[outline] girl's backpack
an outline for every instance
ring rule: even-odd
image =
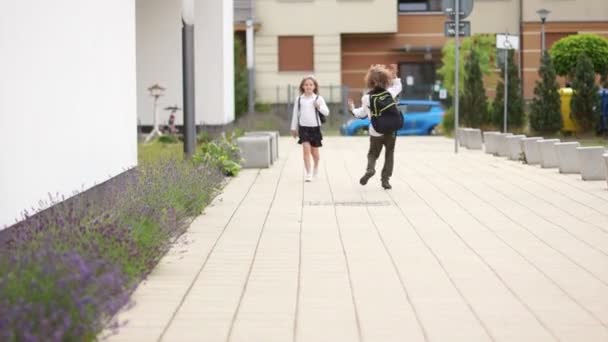
[[[404,123],[402,114],[399,110],[395,101],[390,92],[382,88],[375,88],[369,92],[371,117],[371,123],[375,131],[382,134],[390,134],[402,128]]]

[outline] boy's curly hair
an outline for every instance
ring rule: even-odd
[[[367,88],[372,89],[376,87],[384,88],[385,89],[389,87],[391,77],[389,72],[387,68],[383,65],[372,65],[369,69],[365,77],[365,81]]]

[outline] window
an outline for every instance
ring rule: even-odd
[[[313,36],[280,36],[278,39],[278,49],[279,71],[314,71],[314,57]]]
[[[399,12],[429,12],[442,11],[442,0],[398,0]]]
[[[576,34],[576,32],[547,32],[546,34],[545,32],[546,45],[546,49],[550,49],[557,41],[570,35]]]

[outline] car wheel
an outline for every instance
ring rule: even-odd
[[[439,131],[437,126],[432,127],[429,131],[429,135],[434,136],[435,136],[439,135]]]

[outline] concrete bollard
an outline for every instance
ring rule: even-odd
[[[482,142],[482,134],[480,129],[478,129],[471,128],[465,130],[467,144],[467,148],[477,150],[481,150],[483,145]]]
[[[607,183],[608,181],[608,153],[607,153],[603,155],[604,162],[605,162],[606,177]]]
[[[511,160],[517,161],[522,159],[522,155],[523,151],[522,150],[521,143],[522,139],[526,137],[525,135],[515,135],[511,136],[507,136],[506,138],[506,142],[508,146],[508,158]]]
[[[579,166],[581,174],[581,178],[586,181],[599,180],[605,180],[607,176],[606,173],[606,167],[604,159],[603,161],[603,156],[606,152],[605,148],[601,146],[595,146],[593,147],[579,147],[577,148],[579,160]]]
[[[497,152],[498,156],[503,157],[507,157],[509,151],[507,142],[506,137],[510,136],[514,136],[513,135],[512,133],[502,133],[498,135],[496,139],[497,143]]]
[[[241,156],[244,160],[243,168],[268,168],[271,164],[271,137],[268,135],[258,135],[256,136],[245,136],[237,138],[237,143],[241,151]]]
[[[559,166],[559,162],[556,151],[555,144],[561,141],[558,139],[545,139],[538,141],[538,142],[541,159],[540,163],[542,168],[556,168]]]
[[[559,172],[565,174],[576,173],[580,173],[577,148],[580,147],[580,143],[576,142],[563,142],[559,143],[556,143],[555,146],[559,163]]]
[[[497,140],[496,142],[497,136],[501,133],[496,131],[492,131],[490,132],[483,132],[485,151],[485,153],[492,154],[496,154],[497,152]]]
[[[253,131],[251,132],[247,132],[243,135],[248,136],[262,136],[266,135],[271,137],[271,163],[274,163],[279,157],[279,141],[280,135],[278,131]]]
[[[527,138],[523,138],[521,142],[522,146],[522,150],[524,151],[525,162],[530,165],[540,164],[541,157],[540,156],[540,152],[538,146],[538,141],[542,140],[542,137],[529,137]]]

